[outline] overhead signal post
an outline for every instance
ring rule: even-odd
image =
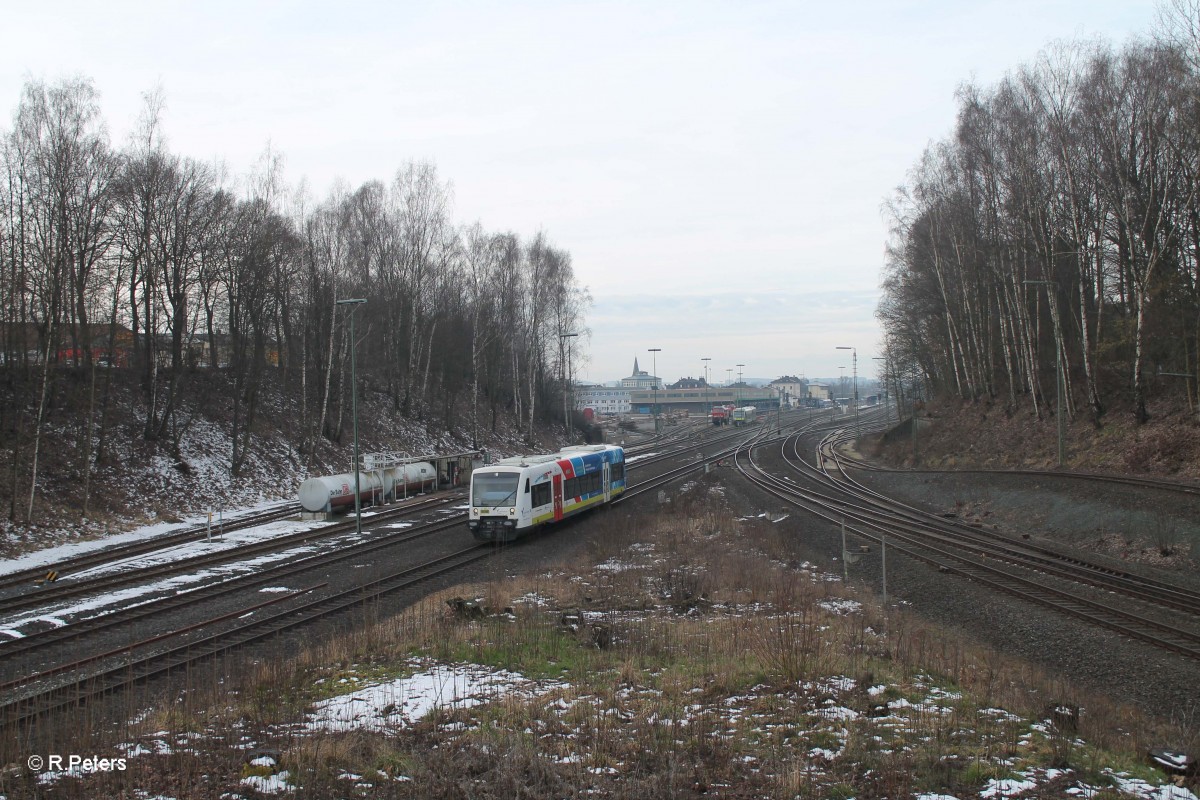
[[[347,299],[335,301],[337,306],[349,306],[351,349],[352,414],[353,424],[353,444],[356,533],[361,535],[361,525],[360,462],[357,405],[356,358],[357,343],[355,337],[355,311],[358,305],[365,304],[367,299]]]
[[[709,357],[702,357],[701,359],[704,363],[705,389],[705,411],[706,415],[711,415],[712,408],[709,404],[708,385],[708,373],[709,367],[708,363],[712,359]]]

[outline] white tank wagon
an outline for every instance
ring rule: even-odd
[[[417,493],[434,489],[436,481],[436,471],[430,462],[413,462],[400,465],[363,470],[359,474],[360,505],[391,501],[410,493]],[[311,513],[348,511],[354,507],[354,490],[355,478],[353,472],[339,475],[311,478],[304,481],[299,486],[299,500],[304,511]]]

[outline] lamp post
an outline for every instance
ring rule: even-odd
[[[350,321],[351,354],[353,441],[355,500],[356,534],[361,535],[360,461],[357,407],[356,357],[357,343],[355,337],[355,311],[357,306],[366,303],[367,299],[346,299],[335,301],[337,306],[351,306],[349,311]]]
[[[1062,469],[1065,465],[1065,421],[1063,411],[1063,367],[1061,346],[1055,341],[1056,359],[1056,412],[1058,447],[1058,466]],[[1047,302],[1050,303],[1050,290],[1051,282],[1046,280],[1024,280],[1023,284],[1033,284],[1046,286]]]
[[[711,415],[711,407],[709,406],[708,393],[708,371],[709,367],[708,363],[712,359],[709,357],[703,357],[700,359],[704,362],[705,396],[705,408],[704,408],[706,415]]]
[[[661,348],[649,348],[648,351],[652,353],[652,359],[654,402],[653,410],[654,426],[655,433],[658,433],[659,429],[658,415],[657,390],[658,379],[656,365],[656,356],[657,352],[661,352]]]
[[[741,392],[743,377],[742,368],[746,365],[742,364],[737,364],[739,376],[737,391],[737,406],[741,407],[742,398],[741,397]]]
[[[861,436],[859,425],[857,379],[857,355],[856,348],[852,346],[839,346],[835,349],[850,349],[852,353],[853,385],[853,396],[852,400],[854,407],[855,419],[856,439]]]
[[[578,336],[577,332],[559,333],[560,345],[560,368],[565,370],[564,379],[564,414],[566,425],[568,439],[570,439],[572,430],[571,417],[571,410],[570,406],[573,406],[573,392],[570,385],[572,379],[571,370],[567,367],[564,355],[564,343],[567,339]],[[572,402],[568,406],[568,391],[572,396]],[[569,358],[569,347],[566,346],[567,358]]]

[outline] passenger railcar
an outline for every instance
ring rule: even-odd
[[[756,421],[757,415],[757,409],[753,405],[734,409],[732,413],[732,423],[735,427],[752,424]]]
[[[621,447],[612,445],[581,445],[564,448],[559,453],[509,458],[476,469],[471,476],[468,526],[475,538],[481,541],[511,541],[542,525],[559,521],[582,511],[608,503],[626,490],[624,451]]]

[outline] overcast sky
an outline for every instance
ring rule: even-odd
[[[576,376],[599,382],[627,376],[635,356],[648,371],[657,346],[657,373],[667,380],[702,374],[702,357],[709,357],[714,382],[743,362],[745,377],[834,376],[851,361],[836,345],[857,347],[860,375],[872,373],[882,334],[874,318],[887,231],[882,206],[926,145],[953,130],[955,87],[968,80],[990,84],[1055,40],[1100,37],[1117,44],[1150,31],[1156,17],[1154,0],[1005,0],[1001,2],[703,2],[343,2],[52,2],[5,4],[0,62],[0,104],[15,112],[24,81],[81,74],[95,81],[114,144],[123,145],[147,91],[161,85],[166,97],[165,130],[173,151],[200,159],[223,159],[234,173],[246,173],[269,143],[285,157],[287,181],[306,181],[318,201],[339,177],[352,185],[390,177],[408,160],[431,160],[454,189],[454,221],[529,236],[539,230],[572,255],[577,276],[594,297]]]

